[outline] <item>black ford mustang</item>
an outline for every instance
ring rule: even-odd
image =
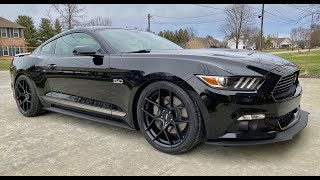
[[[151,33],[135,30],[99,27],[71,29],[48,40],[29,55],[23,55],[13,59],[10,70],[14,95],[19,111],[24,115],[30,117],[38,115],[48,111],[52,111],[141,131],[149,143],[155,148],[164,152],[173,154],[186,152],[202,141],[212,144],[230,145],[239,145],[262,144],[290,140],[307,125],[308,113],[300,109],[300,102],[302,90],[298,80],[299,70],[297,66],[279,57],[255,51],[223,49],[184,49],[169,41]]]

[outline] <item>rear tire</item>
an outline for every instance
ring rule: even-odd
[[[155,148],[160,151],[171,154],[178,154],[186,152],[193,148],[203,140],[203,123],[199,109],[196,103],[188,94],[185,90],[171,82],[163,81],[156,82],[149,85],[143,90],[139,98],[137,106],[137,118],[140,129],[148,142]]]
[[[23,75],[22,75],[17,78],[17,79],[15,83],[15,89],[14,87],[15,95],[15,100],[19,110],[24,116],[29,117],[33,117],[44,113],[45,112],[42,108],[42,105],[39,99],[34,86],[32,82],[27,76]]]

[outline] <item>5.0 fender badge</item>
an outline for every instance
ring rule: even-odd
[[[113,83],[118,83],[122,84],[123,82],[123,80],[121,79],[113,79]]]

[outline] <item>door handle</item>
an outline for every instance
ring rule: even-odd
[[[54,69],[58,66],[55,64],[48,64],[47,67],[47,69]]]

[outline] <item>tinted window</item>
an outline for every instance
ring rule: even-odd
[[[48,53],[52,53],[51,49],[53,44],[54,44],[55,41],[53,41],[45,45],[41,48],[41,52]]]
[[[104,29],[97,32],[108,42],[115,48],[120,51],[124,52],[128,52],[146,49],[182,49],[181,47],[174,43],[166,39],[152,33],[141,31],[136,30],[116,29]]]
[[[89,46],[93,48],[96,52],[100,51],[101,47],[97,41],[90,36],[84,33],[74,33],[62,37],[58,39],[57,40],[56,46],[55,49],[55,54],[64,55],[73,55],[72,53],[75,47],[78,46]]]

